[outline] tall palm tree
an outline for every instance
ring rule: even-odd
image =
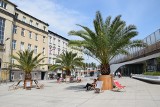
[[[131,47],[142,47],[143,45],[142,41],[140,40],[132,40],[132,41],[130,40],[138,34],[138,33],[136,30],[136,26],[132,25],[130,25],[126,26],[126,22],[122,20],[121,19],[121,15],[118,16],[114,18],[112,22],[111,17],[112,16],[107,17],[105,21],[103,20],[101,15],[99,11],[97,13],[96,11],[96,16],[94,20],[93,19],[94,30],[95,31],[93,31],[87,27],[80,25],[79,26],[84,30],[75,31],[73,30],[69,32],[69,36],[70,35],[78,36],[84,39],[82,40],[72,40],[68,43],[71,45],[77,46],[79,47],[83,47],[84,51],[84,53],[92,57],[98,61],[100,63],[101,67],[100,66],[101,73],[102,75],[106,75],[110,74],[109,61],[115,56],[119,54],[128,54],[128,50],[127,49]]]
[[[67,77],[68,76],[72,75],[71,74],[71,70],[76,69],[74,68],[80,66],[80,68],[83,64],[83,58],[77,56],[77,53],[67,52],[67,51],[61,54],[61,55],[56,58],[55,57],[56,63],[56,65],[52,65],[50,68],[50,70],[63,69],[61,70],[65,69]]]
[[[96,63],[93,63],[92,61],[91,66],[94,70],[96,67]]]
[[[34,69],[40,66],[44,65],[45,64],[40,64],[40,62],[46,57],[40,58],[39,58],[41,55],[41,53],[40,53],[34,57],[33,55],[34,51],[32,50],[33,51],[26,50],[24,51],[18,51],[17,54],[19,56],[13,55],[14,56],[10,56],[18,62],[18,64],[13,64],[12,66],[20,69],[25,72],[25,80],[31,80],[31,73],[33,70]]]

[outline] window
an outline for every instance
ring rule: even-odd
[[[65,47],[65,43],[63,41],[63,49]]]
[[[58,40],[58,47],[60,47],[60,40]]]
[[[39,23],[36,22],[36,27],[38,28]]]
[[[17,26],[15,24],[13,27],[13,33],[16,34],[17,32]]]
[[[30,25],[32,25],[33,21],[31,19],[30,21]]]
[[[23,78],[23,73],[20,73],[20,80],[24,79]]]
[[[53,38],[53,44],[55,44],[55,42],[56,38]]]
[[[13,63],[14,65],[15,59],[12,58],[11,61],[12,59],[12,65]],[[14,75],[14,74],[13,73],[13,75]]]
[[[21,35],[22,36],[24,36],[25,30],[26,29],[22,28]]]
[[[44,31],[47,29],[45,28],[47,27],[43,26]]]
[[[22,21],[26,23],[26,17],[24,15]]]
[[[49,42],[50,43],[52,43],[52,37],[50,37]]]
[[[7,9],[7,3],[1,0],[0,1],[0,7],[5,8],[3,9]]]
[[[58,54],[59,56],[60,52],[58,49]]]
[[[4,34],[5,22],[5,20],[1,18],[0,19],[0,44],[3,44]]]
[[[38,52],[38,46],[35,46],[34,49],[34,53],[37,54]]]
[[[15,18],[18,19],[18,15],[20,14],[16,13],[15,14]]]
[[[50,56],[49,58],[49,64],[52,64],[51,60],[52,61]]]
[[[31,51],[31,44],[28,44],[28,50]]]
[[[20,50],[23,51],[24,51],[24,42],[21,42],[20,46]]]
[[[60,48],[58,48],[58,56],[60,53]]]
[[[35,40],[38,41],[38,36],[39,35],[35,34]]]
[[[32,33],[33,32],[29,31],[29,36],[30,40],[32,37]]]
[[[45,36],[43,36],[43,43],[45,43]]]
[[[49,50],[49,55],[52,55],[52,49]]]
[[[16,48],[16,40],[13,40],[12,43],[12,49],[15,50]]]
[[[55,55],[55,50],[56,48],[54,46],[53,51],[53,55]]]
[[[45,48],[43,48],[43,55],[45,55]]]

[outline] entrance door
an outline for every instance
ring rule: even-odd
[[[45,74],[45,72],[41,72],[41,80],[44,80]]]
[[[57,77],[61,78],[59,77],[61,77],[61,73],[57,73]]]

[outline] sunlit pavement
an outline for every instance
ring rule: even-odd
[[[160,85],[146,83],[138,80],[132,79],[127,77],[123,77],[121,78],[116,78],[122,85],[127,86],[124,88],[126,89],[119,92],[109,91],[105,91],[101,93],[98,94],[93,91],[86,91],[83,87],[87,82],[91,82],[93,81],[89,79],[85,79],[83,82],[79,83],[56,83],[56,80],[52,80],[38,81],[46,85],[45,86],[44,89],[37,89],[33,88],[30,90],[20,89],[9,91],[8,90],[8,86],[9,86],[14,83],[2,84],[0,86],[0,107],[160,107]]]

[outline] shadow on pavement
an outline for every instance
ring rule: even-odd
[[[81,91],[85,91],[87,89],[83,88],[85,85],[78,85],[76,86],[69,86],[64,89],[69,90],[75,90],[75,92]]]

